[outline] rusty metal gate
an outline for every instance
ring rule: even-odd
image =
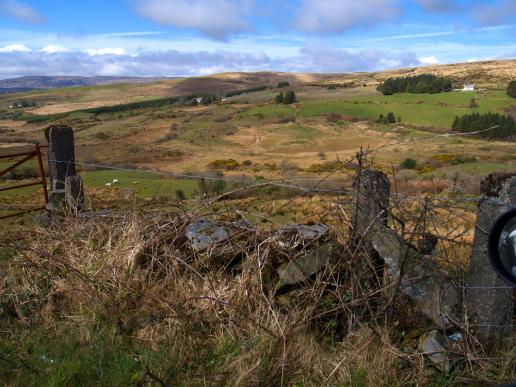
[[[45,205],[40,207],[20,211],[6,215],[0,216],[0,220],[22,215],[28,213],[45,209],[48,202],[48,194],[45,173],[41,155],[41,148],[46,147],[35,144],[33,149],[28,151],[3,155],[0,155],[0,159],[14,159],[22,157],[22,158],[16,161],[11,165],[0,171],[0,177],[6,174],[32,159],[35,157],[38,163],[39,179],[28,182],[6,186],[7,187],[0,186],[0,192],[22,188],[31,186],[42,185],[43,190]]]

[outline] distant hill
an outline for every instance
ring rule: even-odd
[[[0,80],[0,93],[10,93],[46,89],[68,87],[91,86],[125,83],[149,83],[171,78],[159,77],[120,77],[98,76],[89,77],[75,76],[25,76],[23,77]]]
[[[340,74],[321,83],[327,85],[341,85],[345,84],[352,87],[365,84],[370,85],[376,85],[388,78],[393,78],[426,74],[430,73],[439,76],[444,76],[450,78],[455,86],[461,86],[465,83],[469,83],[482,88],[505,88],[510,80],[516,79],[516,60],[493,60],[476,62],[425,66],[384,71],[382,72]]]

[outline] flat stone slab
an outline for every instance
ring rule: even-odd
[[[284,286],[297,284],[307,280],[313,275],[322,270],[329,264],[332,255],[333,247],[333,243],[327,242],[303,252],[302,255],[287,263],[282,264],[277,270],[279,276],[279,280],[277,284],[277,288],[280,288]]]
[[[197,252],[205,251],[223,242],[228,241],[229,237],[229,232],[224,226],[203,218],[195,220],[187,226],[185,234],[190,243],[193,250]]]

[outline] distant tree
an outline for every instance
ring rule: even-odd
[[[484,114],[475,113],[464,115],[460,117],[456,117],[452,125],[453,129],[463,133],[478,131],[491,128],[497,126],[493,129],[482,133],[479,135],[486,138],[499,138],[516,137],[516,124],[513,118],[496,113],[489,112]]]
[[[469,106],[469,108],[478,108],[479,106],[475,99],[476,98],[471,98]]]
[[[383,114],[380,114],[377,120],[375,120],[379,123],[383,123],[385,122],[385,118]]]
[[[285,95],[283,101],[284,104],[291,104],[295,102],[296,102],[296,97],[295,92],[290,90]]]
[[[439,77],[432,74],[420,74],[422,75],[387,79],[377,88],[385,95],[391,95],[395,93],[405,92],[412,93],[434,93],[447,92],[452,90],[452,84],[450,79],[443,77]]]
[[[281,104],[284,103],[284,97],[283,93],[279,93],[281,94],[276,95],[275,99],[275,103],[277,104]]]
[[[287,81],[283,82],[279,82],[277,85],[278,89],[279,88],[289,87],[290,86],[289,82],[285,82]]]
[[[396,119],[394,113],[390,112],[387,114],[386,121],[387,123],[391,124],[396,122]]]
[[[404,169],[415,169],[417,165],[417,164],[416,160],[410,158],[406,158],[400,165],[401,168]]]
[[[516,80],[512,80],[508,85],[507,90],[507,94],[513,98],[516,98]]]

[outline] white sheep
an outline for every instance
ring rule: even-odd
[[[119,183],[119,180],[117,179],[113,179],[112,184],[114,185]]]
[[[110,182],[106,183],[105,182],[105,186],[110,187],[112,186],[112,183]]]

